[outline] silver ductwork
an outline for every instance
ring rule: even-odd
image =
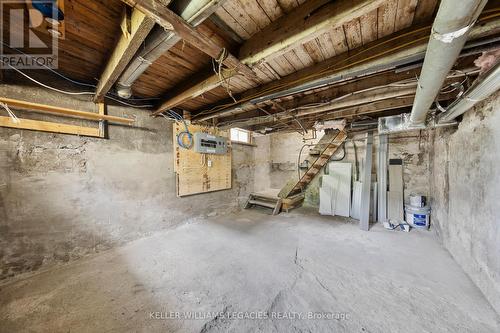
[[[476,80],[468,91],[448,107],[446,112],[439,115],[438,118],[438,123],[441,124],[453,121],[454,119],[473,107],[477,103],[487,98],[500,89],[500,63],[497,63],[495,66]]]
[[[157,25],[146,39],[145,44],[138,52],[134,58],[129,64],[116,83],[116,90],[118,95],[123,98],[130,98],[132,95],[132,86],[142,73],[155,61],[182,39],[171,31],[168,31]],[[223,0],[203,0],[197,1],[181,0],[175,2],[172,7],[174,11],[190,24],[196,26],[203,22],[207,18],[214,13]]]
[[[432,30],[414,102],[409,121],[411,128],[424,128],[428,111],[435,100],[449,72],[452,68],[458,57],[467,39],[471,29],[487,2],[487,0],[442,0],[437,15],[433,24]]]

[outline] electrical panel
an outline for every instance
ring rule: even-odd
[[[227,138],[222,136],[217,136],[202,132],[195,132],[194,135],[194,151],[198,153],[213,154],[220,154],[222,155],[227,153],[228,147]]]

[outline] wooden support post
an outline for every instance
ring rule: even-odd
[[[371,183],[372,163],[373,141],[373,132],[367,132],[366,145],[365,160],[363,174],[363,180],[362,187],[361,202],[360,221],[359,225],[361,230],[367,231],[369,230],[370,206]]]
[[[107,120],[101,120],[99,123],[99,132],[101,137],[103,138],[107,138],[107,133],[108,125]],[[106,107],[105,103],[97,103],[98,109],[98,113],[103,116],[106,115]]]

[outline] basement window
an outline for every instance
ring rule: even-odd
[[[231,128],[230,133],[231,141],[239,143],[250,144],[252,143],[252,135],[251,131],[246,130],[238,128]]]

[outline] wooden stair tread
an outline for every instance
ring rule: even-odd
[[[253,200],[249,200],[249,203],[253,205],[256,205],[265,207],[269,208],[274,209],[276,205],[276,202],[273,203],[266,201],[251,199]]]

